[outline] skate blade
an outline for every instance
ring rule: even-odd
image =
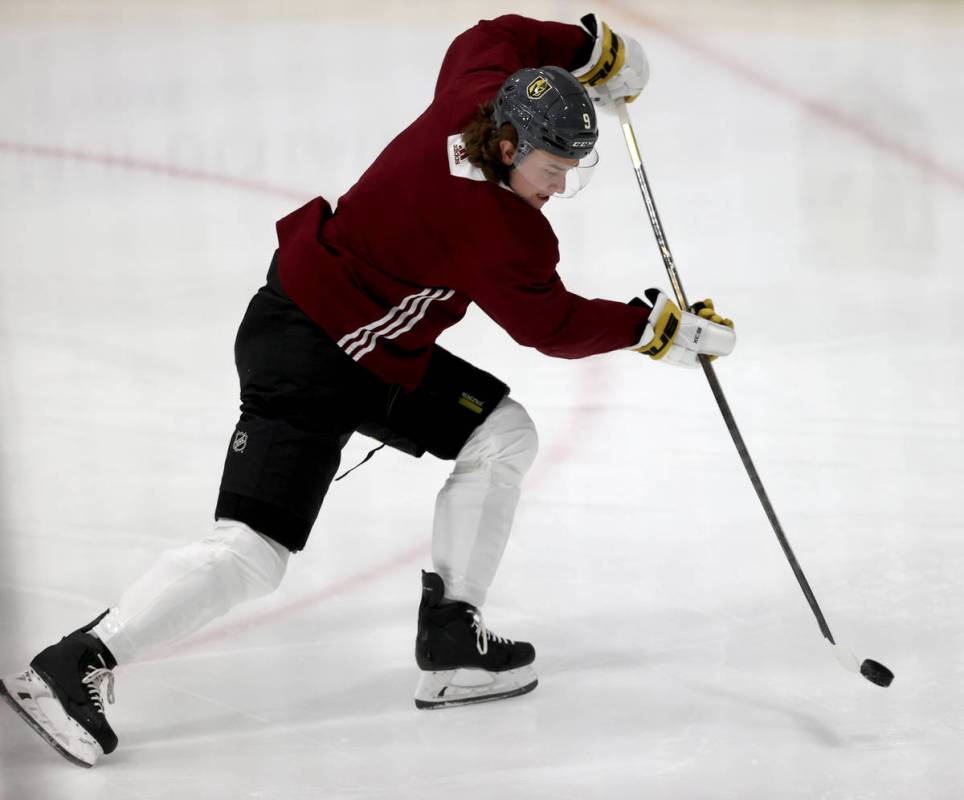
[[[31,667],[24,672],[0,680],[0,694],[21,717],[53,748],[62,756],[73,764],[86,768],[92,767],[103,753],[101,746],[83,727],[67,714],[49,686]]]
[[[422,672],[415,696],[415,706],[420,709],[435,709],[493,701],[526,694],[536,688],[538,681],[532,666],[526,666],[502,672],[490,672],[479,669],[463,669]]]

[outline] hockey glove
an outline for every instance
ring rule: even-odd
[[[723,318],[719,313],[715,311],[712,300],[708,298],[694,303],[690,310],[702,318],[718,325],[722,325],[732,330],[735,327],[733,321],[727,318]],[[709,355],[709,360],[714,361],[719,355]]]
[[[588,63],[572,73],[584,86],[593,102],[605,108],[614,109],[616,101],[620,99],[630,102],[636,99],[646,85],[649,75],[649,65],[641,45],[634,38],[617,36],[595,13],[582,17],[581,22],[595,43]]]
[[[630,348],[666,363],[693,368],[698,365],[698,355],[705,354],[712,359],[731,353],[735,345],[735,335],[732,321],[725,319],[715,312],[711,300],[700,301],[692,306],[695,313],[680,310],[675,303],[659,290],[652,288],[645,291],[646,301],[635,298],[629,305],[652,307],[641,341]]]

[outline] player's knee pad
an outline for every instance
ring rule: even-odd
[[[264,536],[243,523],[227,519],[221,519],[216,522],[213,530],[200,544],[206,548],[206,555],[218,580],[228,589],[228,593],[238,600],[251,599],[270,593],[280,585],[285,573],[290,552],[283,546]]]
[[[488,467],[499,474],[501,480],[511,483],[519,483],[532,464],[538,451],[538,436],[534,423],[522,405],[506,396],[482,424],[474,431],[460,451],[456,460],[456,472]]]

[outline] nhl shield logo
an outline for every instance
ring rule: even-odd
[[[245,431],[237,430],[232,445],[232,449],[237,453],[242,453],[245,451],[248,441],[248,435]]]
[[[541,76],[533,80],[527,87],[526,92],[529,98],[538,100],[543,97],[552,87],[546,78]]]

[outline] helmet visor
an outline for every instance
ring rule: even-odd
[[[569,199],[588,184],[598,161],[598,154],[594,149],[580,159],[571,159],[557,156],[539,148],[532,148],[523,153],[517,150],[513,164],[518,173],[541,194],[548,196],[553,195]]]

